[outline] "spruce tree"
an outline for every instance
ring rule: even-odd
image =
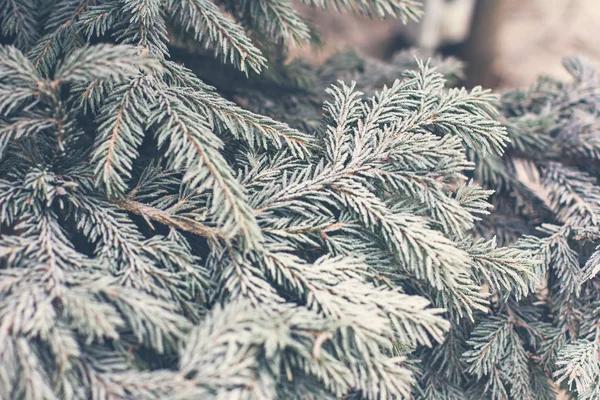
[[[478,162],[477,179],[496,190],[493,200],[498,213],[480,225],[479,232],[484,235],[496,235],[508,243],[522,233],[529,233],[526,246],[537,253],[542,260],[540,276],[544,276],[535,295],[523,302],[509,301],[497,310],[496,317],[484,317],[481,327],[471,338],[472,353],[486,338],[503,336],[500,330],[507,329],[520,335],[531,347],[529,359],[534,360],[576,400],[600,399],[600,290],[598,274],[600,270],[600,172],[599,163],[600,135],[598,131],[600,120],[600,83],[593,64],[582,58],[566,58],[563,64],[572,77],[572,82],[564,82],[544,76],[530,89],[512,91],[504,95],[501,104],[502,120],[507,127],[511,143],[504,158],[489,156]],[[510,347],[498,341],[492,360],[496,362],[508,354]],[[473,365],[473,371],[492,380],[494,372]],[[540,398],[539,394],[528,398]]]
[[[320,118],[313,115],[325,69],[310,90],[302,89],[308,70],[284,63],[286,46],[311,39],[313,30],[285,0],[104,0],[1,0],[2,45],[0,53],[0,399],[320,399],[483,398],[490,389],[484,375],[510,386],[512,399],[525,392],[522,371],[506,369],[510,364],[532,369],[524,360],[530,353],[505,323],[502,337],[512,357],[498,366],[485,346],[491,320],[499,322],[498,305],[528,296],[539,279],[538,251],[529,237],[506,247],[470,234],[479,219],[490,212],[490,193],[468,178],[476,166],[472,160],[503,154],[509,135],[497,120],[496,97],[483,89],[447,89],[443,75],[425,61],[388,86],[362,93],[354,82],[337,82],[327,88]],[[303,0],[313,6],[380,17],[416,18],[421,14],[417,0]],[[290,125],[261,114],[286,111],[268,100],[273,95],[293,97],[311,116],[287,111]],[[194,65],[194,60],[205,60],[204,47],[224,64],[221,70]],[[201,78],[205,74],[212,82],[232,81],[226,98]],[[468,332],[474,347],[463,357]],[[530,384],[548,384],[534,373]],[[242,72],[242,77],[227,69],[227,64]]]
[[[498,255],[503,254],[487,247],[488,242],[498,244],[520,252],[529,251],[534,254],[533,285],[538,293],[511,291],[503,283],[504,276],[486,272],[484,283],[486,290],[492,289],[487,311],[477,311],[473,319],[463,319],[453,324],[443,343],[416,351],[422,373],[413,392],[414,399],[533,399],[555,400],[558,396],[554,382],[559,380],[546,357],[552,346],[547,340],[551,326],[541,302],[546,298],[544,279],[546,271],[543,247],[535,228],[548,214],[544,207],[543,196],[532,187],[528,188],[526,180],[514,167],[515,159],[522,161],[515,149],[519,142],[515,134],[518,119],[507,118],[507,110],[515,99],[528,100],[530,95],[518,90],[505,95],[497,106],[501,114],[496,117],[503,125],[507,125],[510,138],[506,155],[488,154],[482,157],[482,153],[467,147],[467,157],[475,167],[466,172],[467,177],[481,183],[492,193],[493,212],[483,215],[473,225],[471,231],[475,239],[481,241],[478,251],[484,263],[490,263],[488,267],[499,261]],[[415,68],[415,56],[424,56],[420,50],[411,49],[397,53],[390,62],[382,62],[362,57],[353,53],[342,53],[333,57],[323,66],[313,72],[320,82],[328,82],[334,77],[353,77],[365,92],[374,92],[377,85],[392,81],[398,70]],[[435,57],[430,61],[450,79],[446,83],[452,86],[464,76],[462,63],[452,58]],[[524,153],[540,161],[547,160],[546,156],[529,149]],[[538,134],[549,125],[535,125],[536,129],[528,134]],[[503,261],[509,264],[522,262],[516,256],[513,260],[509,255]],[[561,115],[565,110],[554,109],[543,115]],[[548,98],[539,103],[548,106]],[[512,185],[503,185],[509,179]]]
[[[557,399],[557,386],[575,399],[598,399],[600,359],[598,333],[598,280],[600,236],[598,232],[599,179],[598,158],[598,98],[600,87],[595,69],[589,61],[581,58],[566,58],[564,64],[573,82],[564,82],[544,76],[531,88],[506,92],[498,105],[500,122],[507,127],[510,141],[504,156],[489,154],[484,157],[468,148],[467,155],[476,167],[466,175],[494,192],[491,198],[494,211],[476,222],[473,229],[475,237],[492,240],[503,246],[512,244],[532,252],[539,263],[535,268],[538,279],[535,292],[521,298],[499,290],[504,296],[492,296],[489,312],[476,314],[474,322],[463,320],[452,328],[442,345],[418,351],[421,371],[426,371],[419,379],[415,397],[426,399]],[[415,48],[397,54],[390,62],[384,63],[349,53],[338,54],[313,72],[319,85],[341,78],[357,79],[361,90],[372,93],[379,84],[392,82],[398,70],[413,68]],[[463,76],[461,63],[453,59],[436,58],[431,61],[454,83]],[[279,104],[275,109],[277,115],[284,115],[285,105]],[[296,109],[305,110],[305,106],[294,105]]]

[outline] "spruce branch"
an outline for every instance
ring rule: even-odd
[[[156,134],[159,148],[165,145],[171,168],[176,169],[185,169],[183,181],[197,187],[205,185],[212,189],[212,203],[210,208],[222,230],[226,232],[229,239],[240,233],[248,249],[259,245],[262,235],[256,223],[253,213],[246,200],[244,191],[233,175],[223,156],[217,151],[222,145],[221,140],[215,136],[207,122],[199,118],[179,95],[177,91],[165,89],[157,93],[158,101],[151,117],[151,124],[160,124]]]
[[[13,36],[15,40],[14,44],[19,48],[27,49],[32,45],[39,35],[39,26],[37,25],[38,15],[35,1],[4,0],[0,8],[0,23],[2,27],[2,34],[5,36]]]
[[[365,15],[371,16],[376,15],[381,18],[389,16],[400,18],[405,24],[409,19],[414,21],[418,20],[422,14],[421,8],[422,4],[420,0],[361,0],[357,1],[347,0],[301,0],[305,3],[325,9],[331,7],[338,11],[352,10]]]
[[[133,44],[155,55],[160,58],[167,56],[169,52],[167,47],[168,35],[163,9],[163,3],[159,0],[137,0],[124,2],[120,11],[129,17],[129,24],[118,31],[117,35],[119,43]],[[92,16],[91,24],[97,24],[98,19],[102,19],[107,18],[110,13],[107,16],[105,9],[101,9],[101,13]],[[94,28],[91,26],[84,28],[89,31]],[[98,30],[102,30],[102,25],[99,25]]]
[[[83,46],[85,42],[74,28],[77,22],[86,9],[95,3],[93,0],[60,0],[52,10],[45,24],[44,28],[45,34],[32,47],[27,54],[35,67],[46,76],[50,74],[52,66],[56,64],[61,52]],[[70,40],[65,39],[71,33]]]
[[[241,14],[245,20],[250,24],[250,27],[260,31],[269,36],[276,42],[280,41],[286,45],[299,45],[311,39],[311,33],[308,26],[293,7],[288,0],[260,0],[254,1],[250,0],[234,1],[229,0],[225,2],[227,8],[234,12]]]
[[[184,0],[178,1],[170,0],[166,3],[170,13],[174,16],[185,31],[191,31],[197,41],[206,46],[212,46],[215,56],[220,56],[224,62],[229,62],[242,71],[247,73],[249,68],[258,74],[265,65],[266,60],[258,48],[253,45],[250,39],[241,27],[223,15],[216,5],[207,0]]]
[[[185,218],[174,216],[164,211],[147,205],[142,203],[125,198],[118,200],[114,200],[113,204],[126,211],[170,227],[171,228],[187,232],[209,239],[223,239],[224,235],[216,229],[207,226],[197,221]]]
[[[131,177],[131,170],[133,162],[138,156],[138,149],[142,142],[145,135],[145,126],[151,114],[151,110],[148,103],[153,100],[154,92],[148,89],[149,81],[143,76],[139,76],[129,82],[114,87],[111,95],[100,108],[97,120],[99,133],[95,141],[95,150],[92,161],[96,166],[95,174],[98,178],[98,183],[103,185],[109,197],[122,196],[128,186],[127,179]]]
[[[138,49],[132,46],[124,45],[96,45],[96,46],[79,49],[70,54],[58,67],[54,77],[57,83],[90,83],[94,81],[109,81],[117,83],[126,81],[130,78],[138,75],[140,71],[153,72],[160,70],[160,65],[157,59],[140,53]]]
[[[167,61],[166,66],[171,78],[184,90],[178,90],[178,94],[184,98],[200,112],[207,115],[210,122],[221,132],[229,134],[246,142],[253,148],[259,145],[265,148],[269,145],[274,146],[278,149],[282,148],[284,142],[296,156],[305,157],[308,153],[308,148],[314,145],[312,136],[292,128],[285,124],[262,115],[255,114],[218,95],[213,87],[206,84],[196,77],[189,69]]]

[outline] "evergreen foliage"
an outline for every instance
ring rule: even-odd
[[[541,273],[545,276],[536,295],[529,300],[499,310],[496,317],[484,318],[482,325],[486,331],[500,333],[499,319],[512,319],[515,332],[520,330],[531,344],[530,362],[537,359],[541,369],[554,379],[576,399],[587,400],[600,398],[600,334],[598,273],[600,269],[600,193],[598,164],[600,84],[593,66],[583,58],[566,58],[564,64],[573,79],[567,83],[546,77],[540,78],[537,84],[529,89],[510,92],[503,97],[501,110],[512,141],[505,157],[487,156],[476,170],[477,180],[497,190],[493,200],[498,211],[496,218],[510,219],[514,227],[507,231],[504,225],[490,220],[481,225],[480,232],[485,235],[494,234],[508,242],[513,240],[515,232],[536,234],[526,239],[527,247],[538,253],[542,260]],[[493,373],[474,364],[473,368],[493,382]],[[500,343],[489,352],[506,351],[506,343]],[[540,398],[539,392],[532,391],[528,398]],[[471,339],[475,351],[479,343],[476,336]],[[511,315],[510,310],[520,312],[518,316]],[[502,357],[497,354],[491,360],[496,361]]]
[[[556,359],[557,375],[584,393],[597,371],[573,372],[590,357],[592,326],[582,336],[558,331],[550,322],[539,322],[540,310],[530,294],[552,257],[574,257],[566,235],[540,247],[545,239],[529,237],[503,248],[496,239],[475,238],[470,232],[492,207],[486,200],[493,193],[473,182],[481,162],[502,155],[510,136],[497,120],[496,97],[484,89],[447,89],[444,77],[429,63],[415,62],[401,80],[380,84],[407,66],[405,54],[395,68],[369,64],[360,68],[374,79],[362,83],[336,81],[340,74],[356,74],[329,64],[311,81],[301,65],[283,66],[284,46],[310,39],[312,30],[286,1],[130,0],[1,0],[4,40],[14,44],[0,47],[0,367],[0,399],[254,399],[401,398],[448,399],[471,398],[521,398],[551,391],[544,372]],[[178,63],[180,51],[192,56],[205,46],[220,60],[241,71],[245,84],[225,98],[200,78],[207,70],[189,69]],[[382,17],[417,18],[421,11],[414,0],[310,1],[309,5]],[[575,208],[560,214],[587,224],[592,213],[579,203],[588,178],[556,195],[554,205]],[[311,114],[297,114],[268,100],[287,83],[297,105]],[[532,363],[531,348],[543,348],[549,334],[565,347],[552,346]],[[314,109],[324,84],[329,86],[320,119]],[[441,70],[456,78],[456,63],[437,60]],[[586,283],[592,286],[595,267],[589,267]],[[254,88],[271,81],[272,90]],[[537,260],[546,247],[544,267]],[[561,277],[573,273],[572,268],[560,270]],[[595,237],[587,229],[576,236]],[[573,319],[582,311],[573,305]]]
[[[538,280],[535,293],[513,289],[511,296],[492,275],[484,274],[484,284],[504,296],[494,296],[488,313],[476,314],[474,323],[463,321],[453,326],[444,343],[430,351],[424,348],[417,352],[421,359],[421,370],[425,372],[419,380],[415,397],[425,399],[556,399],[558,395],[552,381],[576,399],[594,399],[598,397],[600,356],[598,352],[598,268],[600,237],[598,233],[598,142],[597,123],[599,83],[594,69],[588,61],[580,58],[565,59],[565,66],[573,77],[573,82],[565,83],[543,76],[533,88],[505,93],[499,106],[499,121],[508,128],[510,141],[505,155],[488,154],[484,157],[470,149],[466,152],[476,168],[466,174],[494,193],[491,199],[494,211],[475,221],[473,231],[483,245],[491,240],[518,252],[531,251],[540,262],[533,267]],[[316,86],[340,77],[357,79],[362,91],[373,92],[377,85],[392,81],[398,69],[412,68],[411,55],[419,52],[411,50],[399,53],[388,64],[366,59],[351,53],[338,54],[315,72]],[[309,121],[315,113],[307,105],[315,102],[313,90],[296,96],[295,102],[262,108],[285,119],[286,108],[304,111],[301,118],[290,119],[289,123]],[[461,76],[462,65],[451,58],[431,60],[455,83]],[[494,252],[482,245],[479,254],[494,260]],[[249,103],[259,109],[261,101]]]

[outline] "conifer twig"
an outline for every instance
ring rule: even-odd
[[[112,201],[112,203],[124,210],[162,224],[171,228],[191,233],[208,239],[223,238],[224,236],[218,229],[212,228],[192,219],[174,216],[167,212],[150,206],[133,200],[125,199]]]

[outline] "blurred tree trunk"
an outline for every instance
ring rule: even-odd
[[[476,3],[470,32],[465,42],[461,45],[457,55],[467,63],[467,69],[466,73],[467,79],[466,85],[469,86],[481,85],[485,87],[497,87],[500,82],[500,77],[494,66],[494,62],[497,56],[498,50],[498,34],[504,13],[503,8],[507,1],[505,0],[478,0]]]
[[[481,85],[487,87],[497,87],[500,81],[499,75],[495,69],[495,61],[498,54],[498,34],[505,14],[504,10],[507,0],[424,0],[424,16],[421,22],[409,27],[408,33],[411,40],[415,45],[425,51],[433,53],[438,52],[459,57],[467,63],[466,80],[465,85],[470,86]]]

